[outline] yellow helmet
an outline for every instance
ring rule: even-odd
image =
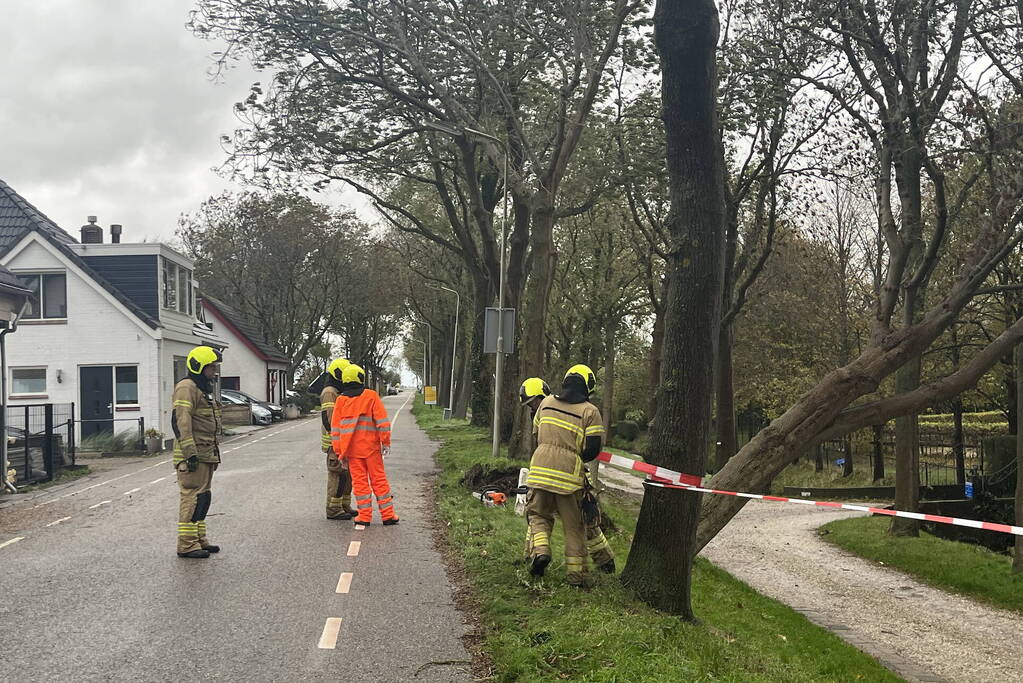
[[[542,378],[536,377],[532,377],[527,379],[521,384],[519,392],[519,400],[522,405],[533,399],[538,397],[542,398],[550,395],[551,391],[548,385]]]
[[[359,366],[353,363],[349,363],[344,369],[342,373],[342,382],[346,384],[353,383],[365,384],[366,375],[364,370]]]
[[[594,391],[596,384],[595,376],[593,372],[588,366],[581,364],[577,364],[568,369],[565,375],[565,379],[573,375],[578,375],[583,379],[588,393],[592,393]]]
[[[209,364],[222,362],[222,354],[213,348],[208,346],[199,346],[192,349],[187,356],[186,363],[189,372],[193,374],[201,374]]]
[[[332,361],[329,365],[327,369],[328,374],[338,381],[342,381],[343,372],[348,365],[352,364],[346,358],[339,358]]]

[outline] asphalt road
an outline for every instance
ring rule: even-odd
[[[169,460],[134,464],[0,511],[4,519],[0,539],[0,677],[20,681],[469,681],[469,657],[460,639],[467,629],[453,604],[453,591],[433,543],[426,512],[432,502],[425,487],[435,448],[408,414],[408,394],[384,399],[395,426],[391,454],[385,461],[401,524],[388,528],[378,523],[359,531],[349,522],[327,520],[324,515],[325,467],[315,419],[286,423],[225,444],[223,463],[214,477],[209,536],[223,551],[207,560],[182,560],[175,555],[177,488]]]

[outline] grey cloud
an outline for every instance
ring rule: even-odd
[[[67,230],[75,232],[87,214],[97,213],[103,223],[124,222],[127,240],[172,236],[179,213],[194,210],[204,198],[232,185],[210,170],[225,160],[218,138],[236,127],[231,105],[246,95],[250,83],[262,77],[244,66],[228,72],[219,84],[209,80],[210,54],[217,46],[194,37],[185,27],[192,0],[5,0],[0,36],[0,176]]]

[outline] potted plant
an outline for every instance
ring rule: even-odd
[[[163,450],[163,445],[164,433],[154,428],[150,428],[145,431],[147,453],[154,454]]]

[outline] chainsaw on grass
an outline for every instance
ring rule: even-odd
[[[508,499],[508,495],[496,487],[486,487],[480,491],[473,492],[472,496],[478,500],[486,507],[495,507],[504,506]],[[512,491],[511,494],[523,494],[526,492],[525,487],[521,487]]]

